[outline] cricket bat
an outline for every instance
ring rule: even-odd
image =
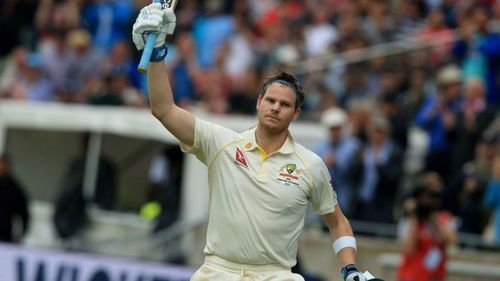
[[[141,73],[146,73],[154,46],[154,44],[157,38],[158,34],[157,32],[153,32],[149,34],[148,34],[147,38],[137,70]],[[161,3],[163,9],[171,8],[174,9],[177,3],[177,0],[153,0],[153,3]]]

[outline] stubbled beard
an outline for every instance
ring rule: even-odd
[[[273,126],[266,124],[266,122],[260,122],[260,125],[267,131],[272,134],[280,134],[288,130],[288,126],[285,125]]]

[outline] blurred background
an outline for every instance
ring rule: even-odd
[[[420,210],[421,190],[432,191],[433,212],[448,214],[447,225],[459,235],[456,243],[448,245],[448,280],[499,280],[500,206],[500,0],[205,0],[180,0],[176,8],[177,22],[176,33],[168,38],[169,53],[165,61],[177,104],[202,117],[241,132],[255,123],[255,106],[261,80],[281,69],[296,75],[308,94],[300,118],[291,128],[296,140],[320,155],[328,166],[342,206],[352,224],[359,241],[359,266],[387,280],[400,280],[406,221]],[[207,207],[206,168],[193,157],[181,153],[175,139],[149,114],[146,77],[135,70],[140,57],[131,40],[131,28],[140,9],[152,1],[136,0],[2,0],[0,6],[0,242],[0,280],[140,280],[189,280],[189,274],[202,263]],[[339,272],[325,227],[314,213],[309,214],[300,244],[298,270],[309,280],[340,280]]]

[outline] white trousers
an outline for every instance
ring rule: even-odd
[[[204,264],[195,272],[190,281],[304,281],[304,279],[301,275],[292,273],[290,269],[277,264],[257,265],[247,265],[234,263],[213,255],[207,255],[205,258]]]

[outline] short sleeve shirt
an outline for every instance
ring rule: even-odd
[[[239,133],[207,121],[196,119],[194,143],[191,147],[181,144],[181,149],[185,152],[193,154],[208,167],[209,203],[209,220],[205,254],[212,254],[236,263],[247,264],[280,264],[288,268],[295,266],[298,244],[298,238],[303,226],[308,203],[312,204],[313,210],[321,215],[333,212],[337,203],[336,195],[332,187],[329,173],[321,158],[309,150],[294,142],[290,134],[283,146],[277,151],[268,155],[262,152],[255,139],[255,128]]]

